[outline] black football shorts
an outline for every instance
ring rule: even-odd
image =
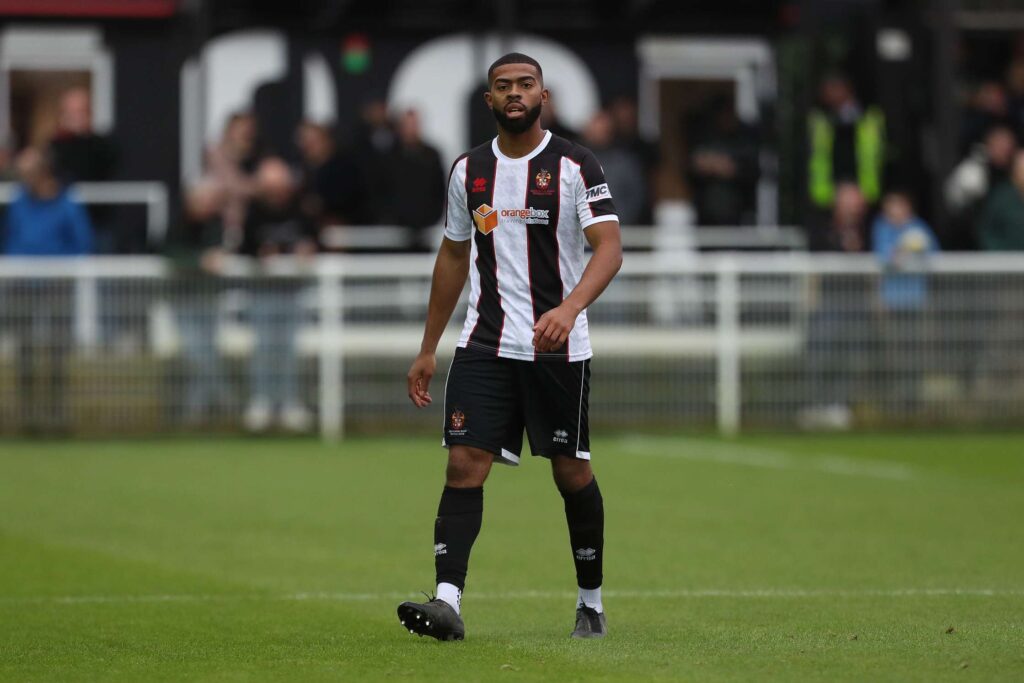
[[[464,348],[457,348],[445,384],[443,446],[466,445],[492,452],[496,461],[511,465],[519,465],[524,427],[528,437],[532,454],[549,458],[558,455],[590,460],[588,406],[590,378],[590,361],[526,361],[503,358]]]

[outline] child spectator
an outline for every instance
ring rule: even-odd
[[[910,197],[902,191],[890,191],[883,199],[882,210],[872,226],[872,248],[886,271],[881,284],[881,297],[884,307],[890,310],[923,308],[927,299],[927,283],[924,275],[902,272],[922,266],[922,256],[940,251],[938,242],[932,229],[916,215]]]
[[[16,280],[4,288],[4,300],[0,306],[3,326],[14,333],[17,340],[17,377],[20,428],[28,432],[61,432],[69,427],[66,361],[71,349],[72,292],[67,280]],[[0,230],[0,255],[33,257],[89,255],[93,248],[92,228],[86,211],[61,184],[56,176],[48,152],[29,147],[17,157],[16,164],[21,183]],[[46,356],[45,372],[39,372],[38,356]]]
[[[85,210],[61,184],[54,172],[51,157],[47,152],[29,147],[17,157],[16,166],[22,184],[8,210],[5,228],[0,238],[3,254],[22,256],[63,256],[87,254],[93,252],[93,236],[91,223]]]
[[[940,249],[932,229],[916,215],[909,195],[901,191],[890,191],[883,197],[882,212],[875,220],[872,230],[872,246],[885,271],[880,284],[881,309],[879,319],[880,342],[873,367],[873,373],[885,373],[895,386],[890,395],[898,407],[911,413],[916,406],[926,369],[935,366],[934,354],[926,340],[935,336],[928,334],[929,319],[927,313],[928,295],[926,275],[921,271],[926,257]]]

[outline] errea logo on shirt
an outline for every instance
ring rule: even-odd
[[[586,194],[586,202],[592,202],[604,199],[609,199],[612,197],[607,182],[587,189]]]

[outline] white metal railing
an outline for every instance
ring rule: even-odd
[[[997,377],[1016,372],[1017,320],[1024,321],[1024,254],[941,254],[900,273],[886,272],[871,255],[811,254],[804,252],[695,254],[683,252],[629,253],[618,278],[591,310],[592,334],[597,355],[620,365],[643,360],[705,364],[713,375],[714,420],[721,432],[734,435],[745,422],[747,369],[762,366],[763,377],[781,376],[765,385],[770,395],[819,371],[793,369],[786,365],[814,364],[817,345],[825,349],[833,366],[844,353],[864,355],[864,347],[881,344],[873,327],[897,330],[891,342],[921,350],[964,341],[982,355],[1003,354],[984,372]],[[300,352],[316,359],[316,389],[319,430],[325,439],[342,438],[346,422],[346,368],[349,362],[377,358],[411,359],[419,347],[433,255],[399,254],[395,255],[332,255],[304,261],[278,257],[261,266],[245,259],[232,259],[220,287],[246,294],[254,283],[301,282],[303,294],[294,301],[308,316],[296,333]],[[183,285],[160,257],[100,257],[59,259],[11,258],[0,260],[0,295],[17,282],[70,284],[73,343],[84,353],[96,352],[102,345],[100,330],[104,310],[120,306],[115,295],[104,295],[104,288],[120,283],[122,295],[138,300],[153,320],[154,312]],[[943,323],[923,337],[917,332],[900,332],[901,316],[872,318],[879,309],[879,287],[886,276],[926,276],[934,292],[930,315]],[[226,319],[218,353],[246,354],[244,311],[247,304],[227,303],[219,289],[208,297]],[[928,377],[902,378],[901,359],[872,369],[870,358],[857,369],[838,372],[881,383],[877,401],[885,402],[885,387],[927,383]],[[988,391],[982,381],[978,401],[1000,401],[1010,417],[1016,416],[1018,387]],[[443,354],[451,352],[461,320],[461,306],[438,349]],[[815,398],[813,389],[779,394],[780,405]],[[832,313],[839,319],[840,333],[828,332]],[[150,334],[155,347],[174,348],[161,338]],[[664,312],[665,295],[677,308]],[[1024,418],[1024,375],[1019,403]],[[999,337],[996,352],[987,336]],[[942,360],[928,371],[943,371]]]

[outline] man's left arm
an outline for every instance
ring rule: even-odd
[[[578,284],[559,306],[548,311],[539,318],[534,326],[533,345],[537,352],[545,353],[553,351],[565,344],[579,314],[599,297],[620,269],[623,260],[619,222],[615,219],[593,223],[583,231],[594,252]]]

